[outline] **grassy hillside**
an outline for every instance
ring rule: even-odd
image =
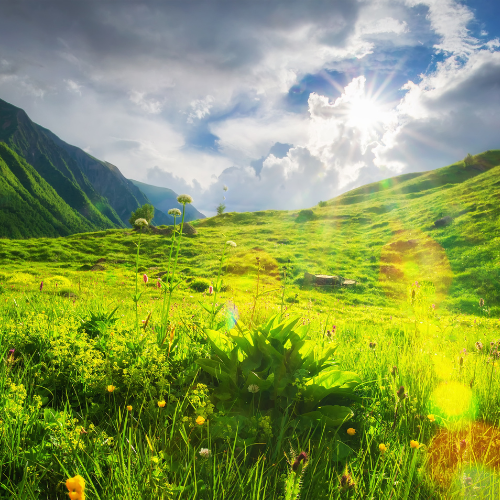
[[[500,151],[493,151],[476,156],[477,168],[465,168],[462,162],[432,172],[402,176],[354,190],[328,202],[326,206],[314,208],[310,217],[299,212],[269,211],[250,213],[230,213],[194,222],[198,235],[186,238],[178,263],[186,278],[202,277],[210,279],[217,265],[221,240],[232,239],[239,244],[228,267],[228,278],[237,289],[246,290],[256,275],[256,257],[260,256],[267,266],[264,275],[271,285],[278,280],[279,268],[289,262],[288,279],[296,288],[301,285],[304,272],[340,275],[357,281],[356,287],[336,289],[323,288],[307,292],[324,306],[337,298],[349,304],[384,306],[406,297],[407,286],[416,280],[433,283],[436,291],[435,305],[463,312],[476,312],[479,298],[483,298],[496,314],[500,309],[500,269],[499,190]],[[27,262],[37,262],[40,269],[55,259],[70,272],[88,268],[99,258],[108,259],[106,267],[111,270],[129,270],[133,264],[136,235],[132,231],[112,230],[105,233],[81,234],[58,240],[0,242],[0,251],[4,266],[22,267]],[[164,236],[147,235],[143,242],[143,269],[163,267],[170,240]],[[445,216],[452,216],[451,222],[443,227],[434,227],[434,221]],[[50,256],[49,260],[39,255],[40,246],[44,248],[43,255]]]
[[[421,499],[482,498],[497,500],[500,494],[500,415],[498,267],[498,151],[476,157],[481,167],[471,171],[458,164],[429,173],[401,177],[348,193],[310,211],[233,213],[195,222],[198,234],[182,236],[177,274],[154,278],[166,268],[172,240],[167,236],[117,229],[53,238],[0,241],[0,497],[16,499],[67,498],[69,489],[85,485],[85,498],[188,500],[271,500],[296,498],[299,490],[301,500]],[[301,288],[303,271],[341,274],[359,281],[355,288]],[[217,282],[220,267],[224,285],[217,294],[210,294],[208,284]],[[446,215],[448,224],[435,228],[434,221]],[[445,307],[475,315],[446,314]]]

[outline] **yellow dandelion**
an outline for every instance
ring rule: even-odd
[[[351,436],[355,435],[356,431],[354,428],[350,428],[348,429],[347,430],[347,434]]]
[[[107,391],[110,393],[112,393],[115,389],[116,387],[113,385],[108,385],[107,387]]]
[[[383,444],[379,444],[379,449],[381,453],[384,453],[387,449],[386,445],[382,443]]]
[[[84,491],[85,487],[85,481],[81,475],[77,475],[72,478],[67,479],[66,484],[69,491],[69,496],[71,500],[85,500],[85,495]]]
[[[133,408],[131,405],[129,405],[125,408],[130,412],[131,412]]]
[[[430,414],[426,417],[428,418],[430,422],[435,422],[435,418],[433,414]]]
[[[166,404],[165,400],[161,400],[163,401],[158,401],[158,403],[157,403],[160,408],[164,408]]]
[[[418,441],[414,440],[411,440],[410,443],[410,447],[414,449],[419,448],[420,445],[419,445]]]
[[[204,424],[205,420],[205,418],[201,416],[198,416],[196,420],[196,424],[200,425],[200,426]]]

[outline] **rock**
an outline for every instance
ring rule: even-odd
[[[313,284],[317,286],[323,286],[328,285],[332,286],[334,285],[339,286],[343,284],[344,280],[341,276],[319,275],[315,275],[305,272],[304,275],[304,284]]]
[[[448,225],[452,222],[453,218],[450,216],[446,216],[442,218],[435,221],[434,223],[435,227],[443,227]]]
[[[105,270],[104,266],[100,265],[101,264],[97,264],[93,266],[92,267],[90,270],[95,271],[103,271]]]

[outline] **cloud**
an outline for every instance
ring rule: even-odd
[[[199,99],[193,100],[190,104],[192,110],[189,114],[187,120],[188,123],[193,123],[195,119],[200,120],[210,114],[210,109],[212,108],[212,104],[214,100],[214,96],[209,95],[204,99]]]

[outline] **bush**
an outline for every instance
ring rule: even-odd
[[[134,213],[133,211],[130,218],[129,217],[129,222],[132,227],[134,227],[134,224],[137,219],[143,218],[147,220],[148,224],[150,223],[154,216],[154,211],[155,211],[153,206],[149,204],[145,204],[137,209]]]
[[[320,201],[318,204],[319,207],[325,207],[329,204],[325,201]]]
[[[202,292],[206,291],[209,287],[210,286],[210,282],[206,279],[202,278],[197,278],[190,283],[190,287],[194,290],[201,293]]]
[[[303,209],[305,210],[300,210],[300,211],[297,217],[296,222],[305,222],[317,219],[317,217],[315,213],[314,213],[312,209]]]

